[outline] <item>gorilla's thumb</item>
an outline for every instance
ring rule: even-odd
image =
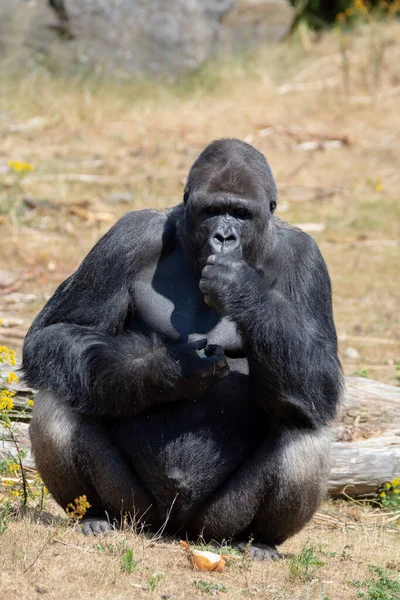
[[[206,344],[207,346],[207,341],[206,337],[191,343],[190,346],[195,350],[199,350],[205,348]]]

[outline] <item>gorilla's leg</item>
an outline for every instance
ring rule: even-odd
[[[85,494],[91,506],[82,523],[83,532],[87,534],[99,533],[110,529],[109,519],[118,519],[122,513],[128,513],[139,522],[145,514],[147,522],[157,526],[150,514],[152,501],[140,481],[126,463],[123,457],[111,443],[107,433],[103,426],[89,417],[84,417],[72,409],[50,392],[39,392],[36,397],[30,433],[36,465],[48,489],[63,509],[76,498]]]
[[[301,529],[312,517],[326,491],[330,462],[329,458],[330,438],[328,429],[314,430],[286,430],[272,432],[254,454],[217,492],[202,508],[188,528],[190,535],[201,535],[207,540],[236,539],[242,547],[251,536],[255,540],[249,551],[253,557],[260,560],[278,557],[275,546],[282,543]]]

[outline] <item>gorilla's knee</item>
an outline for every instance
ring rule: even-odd
[[[39,392],[36,396],[32,420],[29,431],[36,466],[46,486],[60,505],[64,508],[77,497],[85,494],[91,497],[91,504],[95,500],[96,494],[89,484],[87,477],[77,470],[79,449],[78,442],[80,428],[78,415],[55,395],[49,392]]]
[[[78,427],[77,419],[71,409],[55,395],[49,392],[39,392],[35,399],[32,421],[29,430],[33,450],[36,460],[40,460],[44,449],[48,450],[51,448],[54,453],[60,452],[64,453],[67,448],[73,444],[73,440]]]
[[[278,545],[302,529],[310,520],[326,494],[330,463],[330,431],[327,428],[315,431],[305,430],[301,432],[297,430],[286,432],[279,443],[279,450],[274,460],[273,469],[275,475],[270,479],[271,487],[251,528],[251,533],[256,535],[258,539]]]

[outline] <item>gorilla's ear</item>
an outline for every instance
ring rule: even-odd
[[[275,200],[271,201],[270,202],[270,210],[271,214],[275,211],[276,207],[276,203],[277,204]]]

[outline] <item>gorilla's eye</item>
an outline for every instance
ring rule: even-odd
[[[251,215],[250,215],[249,211],[243,208],[235,208],[232,212],[232,214],[235,218],[240,219],[246,219],[250,218]]]
[[[210,205],[210,206],[205,207],[201,214],[205,217],[207,217],[214,216],[223,214],[224,210],[221,207],[217,206]]]

